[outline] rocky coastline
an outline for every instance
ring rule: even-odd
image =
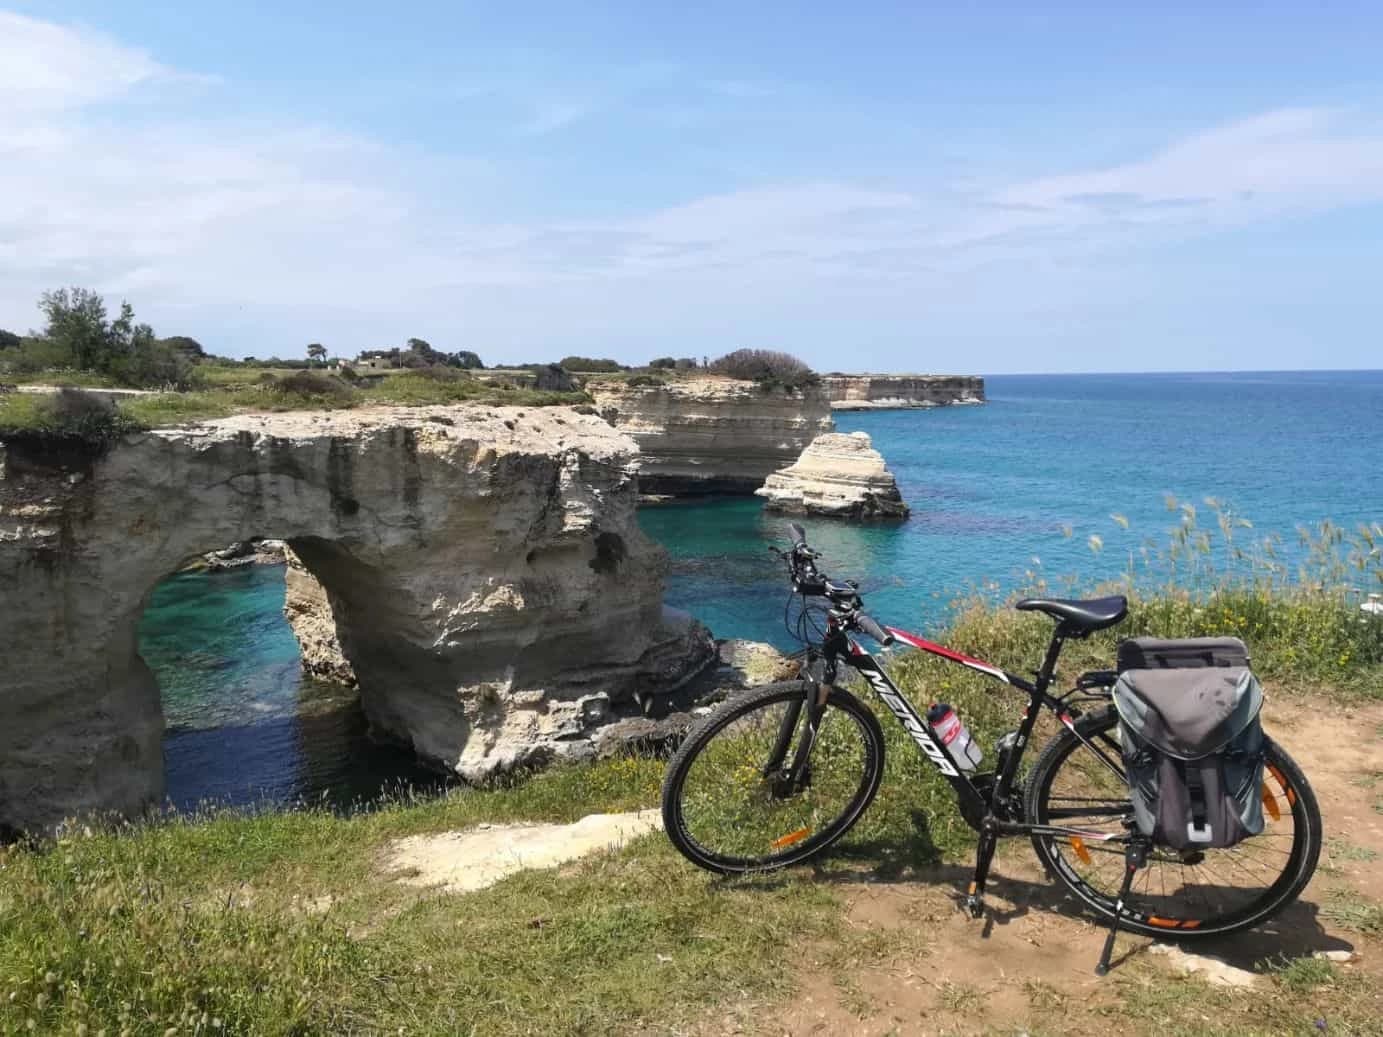
[[[618,380],[591,380],[586,386],[603,418],[637,442],[640,453],[638,476],[641,493],[651,498],[719,494],[748,495],[757,490],[772,473],[793,462],[816,435],[833,430],[829,404],[820,386],[799,390],[765,389],[752,382],[712,377],[694,377],[640,385]]]
[[[830,374],[822,377],[822,386],[833,410],[869,410],[923,408],[959,405],[977,405],[985,402],[984,378],[975,376],[921,375],[913,374]]]
[[[817,437],[793,464],[772,475],[756,493],[765,499],[765,509],[790,514],[856,519],[905,519],[910,511],[902,498],[893,475],[865,432],[858,431],[850,434],[828,433]]]
[[[648,701],[683,686],[715,657],[706,628],[662,606],[665,553],[641,533],[635,520],[637,446],[597,417],[566,408],[531,409],[452,406],[250,415],[132,435],[107,446],[15,436],[0,444],[0,642],[7,646],[5,687],[0,699],[0,826],[42,830],[69,816],[94,812],[133,815],[161,799],[163,718],[157,685],[138,653],[136,629],[148,595],[159,580],[210,549],[267,536],[282,539],[329,599],[341,656],[351,667],[372,732],[412,747],[421,759],[471,780],[526,763],[591,755],[598,730],[624,716],[644,715]]]

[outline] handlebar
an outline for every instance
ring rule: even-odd
[[[793,543],[791,551],[783,551],[770,545],[770,550],[786,560],[794,591],[805,596],[825,596],[831,599],[846,627],[860,632],[886,647],[894,643],[895,637],[864,612],[853,580],[842,585],[834,583],[816,569],[814,560],[822,556],[807,545],[805,530],[795,521],[788,524]]]
[[[879,625],[874,619],[863,612],[859,612],[854,617],[854,625],[863,633],[882,645],[887,647],[894,643],[895,639],[893,635]]]

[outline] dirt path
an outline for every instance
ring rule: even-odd
[[[1246,977],[1253,990],[1214,990],[1177,980],[1179,955],[1140,936],[1120,936],[1114,973],[1102,981],[1092,974],[1106,931],[1077,913],[1055,884],[1043,875],[1027,842],[1012,839],[1003,847],[990,890],[990,918],[972,922],[959,908],[958,893],[969,879],[969,866],[941,865],[919,880],[853,883],[845,887],[848,957],[822,949],[804,963],[801,991],[785,1005],[738,1005],[707,1032],[866,1035],[959,1033],[1059,1033],[1116,1028],[1123,1032],[1180,1030],[1189,1011],[1193,1028],[1216,1033],[1243,1026],[1250,1032],[1284,1032],[1272,1012],[1289,1010],[1292,998],[1322,998],[1317,1030],[1332,1033],[1383,1032],[1383,939],[1362,935],[1337,923],[1348,904],[1383,903],[1383,704],[1351,708],[1297,699],[1270,705],[1264,724],[1302,766],[1318,797],[1324,817],[1325,849],[1313,881],[1299,902],[1265,928],[1210,943],[1187,945],[1186,950],[1238,969],[1262,972],[1264,960],[1309,958],[1318,951],[1354,959],[1337,967],[1350,981],[1351,997],[1364,997],[1375,1008],[1351,1006],[1350,1022],[1332,1026],[1328,1000],[1332,985],[1294,994],[1265,976]],[[1201,1008],[1166,1001],[1167,991],[1206,1001]]]

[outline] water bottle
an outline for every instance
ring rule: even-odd
[[[927,714],[927,720],[939,742],[943,745],[961,771],[974,772],[982,758],[982,751],[972,738],[968,730],[949,704],[939,703],[931,706]]]

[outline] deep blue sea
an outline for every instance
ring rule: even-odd
[[[1204,498],[1219,499],[1254,525],[1237,533],[1241,540],[1281,533],[1289,553],[1297,525],[1328,519],[1347,527],[1383,519],[1383,372],[994,376],[987,379],[987,406],[837,414],[840,431],[866,430],[894,473],[913,514],[902,524],[862,525],[821,519],[804,522],[831,575],[860,579],[870,613],[893,625],[922,630],[944,620],[949,601],[975,588],[1018,586],[1038,574],[1091,586],[1125,571],[1145,540],[1164,545],[1181,516],[1167,510],[1165,495],[1196,505],[1201,526],[1215,525]],[[183,805],[208,797],[236,802],[326,797],[338,802],[369,795],[387,782],[422,778],[401,753],[368,745],[362,719],[350,699],[299,677],[295,643],[280,613],[283,591],[280,571],[260,568],[225,574],[173,577],[159,588],[141,627],[142,651],[159,676],[170,727],[165,744],[170,798]],[[716,635],[788,643],[781,621],[786,581],[766,545],[785,542],[784,519],[763,514],[755,498],[672,504],[642,509],[640,523],[673,557],[666,599],[703,619]],[[1092,534],[1103,541],[1098,554],[1089,547]]]
[[[890,625],[922,630],[943,620],[949,601],[992,582],[1011,588],[1044,573],[1053,586],[1068,578],[1088,588],[1141,563],[1139,550],[1147,539],[1164,546],[1181,516],[1167,510],[1166,495],[1196,505],[1199,526],[1216,526],[1204,498],[1214,497],[1254,525],[1236,532],[1241,542],[1277,531],[1292,550],[1297,525],[1328,519],[1348,527],[1383,518],[1383,372],[1038,376],[995,376],[986,378],[987,406],[836,414],[839,431],[866,431],[896,476],[912,516],[902,524],[862,525],[823,519],[804,521],[811,543],[826,554],[821,566],[833,576],[860,579],[868,610]],[[780,565],[764,545],[785,540],[785,519],[763,513],[754,500],[728,500],[716,503],[680,503],[641,510],[641,524],[674,556],[667,600],[704,620],[718,637],[745,637],[788,645],[781,617],[786,588]],[[1091,534],[1103,541],[1098,555],[1089,547]]]

